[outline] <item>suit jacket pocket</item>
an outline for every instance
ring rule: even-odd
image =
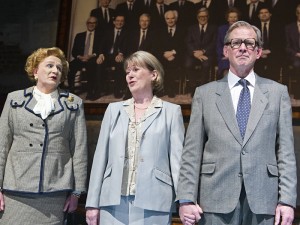
[[[201,170],[201,174],[213,174],[215,170],[215,163],[206,163],[202,165]]]
[[[156,178],[165,183],[171,186],[173,185],[173,184],[171,176],[164,172],[156,168],[154,170],[154,174]]]
[[[268,164],[267,163],[267,168],[269,175],[278,177],[278,167],[274,165]]]

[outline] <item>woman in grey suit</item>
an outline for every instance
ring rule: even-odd
[[[86,217],[88,225],[105,225],[109,224],[128,225],[148,225],[152,224],[167,225],[171,223],[171,213],[174,209],[174,199],[176,191],[180,161],[184,137],[184,128],[181,110],[180,106],[163,101],[153,94],[162,89],[163,81],[163,69],[159,61],[152,54],[142,51],[135,52],[125,61],[126,79],[129,89],[133,97],[125,101],[109,104],[104,116],[92,167],[86,205]]]
[[[62,224],[65,212],[73,212],[77,207],[79,193],[86,191],[86,175],[87,159],[86,128],[82,100],[76,96],[58,88],[58,85],[66,79],[68,68],[68,64],[62,51],[55,48],[41,48],[32,53],[27,60],[25,68],[30,78],[36,80],[36,85],[26,89],[13,92],[8,95],[0,120],[0,185],[1,189],[0,196],[0,225],[14,224],[31,225],[41,225],[45,224],[58,225]]]

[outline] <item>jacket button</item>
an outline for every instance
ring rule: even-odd
[[[43,145],[41,142],[40,146],[42,147]]]
[[[241,172],[237,175],[240,177],[244,176],[243,175]]]
[[[30,123],[31,128],[33,125],[33,123]]]
[[[33,146],[30,142],[29,146],[32,147]]]
[[[45,127],[45,124],[42,124],[43,127]]]

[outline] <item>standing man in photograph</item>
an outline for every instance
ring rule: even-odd
[[[262,41],[260,30],[244,21],[237,21],[228,30],[225,37],[224,55],[229,59],[230,64],[229,73],[223,79],[209,83],[197,88],[193,99],[191,116],[183,151],[179,181],[177,199],[180,203],[179,215],[184,225],[194,224],[199,221],[199,225],[221,225],[225,224],[236,225],[278,225],[291,225],[294,218],[294,209],[296,205],[296,190],[297,182],[292,123],[292,112],[289,94],[286,87],[274,81],[260,77],[253,70],[255,62],[262,55]]]

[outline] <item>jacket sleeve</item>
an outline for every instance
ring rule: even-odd
[[[88,193],[86,201],[86,207],[98,208],[99,206],[101,190],[103,179],[104,172],[107,164],[108,158],[109,140],[109,136],[111,128],[111,105],[109,105],[105,113],[103,118],[96,148],[93,160],[92,169],[91,169],[89,185]]]
[[[13,137],[13,124],[11,112],[11,99],[10,94],[9,94],[6,101],[1,115],[0,122],[0,187],[2,187],[3,183],[4,174],[7,157],[12,143]]]
[[[79,106],[79,110],[75,113],[77,113],[76,118],[74,125],[73,139],[72,137],[71,139],[71,145],[73,149],[71,149],[73,153],[73,164],[74,178],[75,182],[74,185],[74,189],[75,191],[86,192],[87,166],[87,136],[86,125],[82,100],[80,98]]]
[[[290,100],[288,92],[285,86],[285,90],[282,92],[280,104],[280,112],[278,124],[278,141],[276,150],[277,154],[277,162],[279,174],[279,202],[295,207],[296,207],[297,191],[297,172],[295,156],[294,149],[294,145],[292,123],[292,112]]]
[[[181,158],[184,140],[184,132],[185,130],[180,106],[177,106],[174,113],[173,112],[173,117],[171,126],[170,141],[170,160],[171,172],[174,186],[175,190],[175,193],[177,193],[177,189],[179,173],[180,165]]]

